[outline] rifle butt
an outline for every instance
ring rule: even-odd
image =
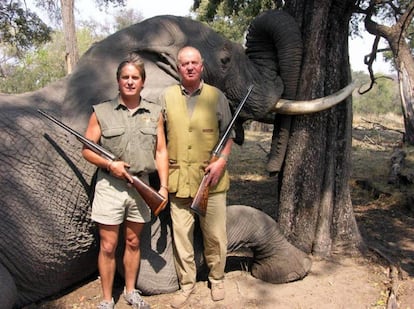
[[[154,215],[158,216],[162,210],[164,210],[167,204],[167,199],[165,198],[161,195],[154,189],[136,176],[132,176],[133,181],[133,185],[138,192],[151,210]]]
[[[199,215],[204,217],[206,215],[208,200],[209,191],[209,187],[207,183],[208,174],[205,174],[201,182],[197,192],[189,208]]]

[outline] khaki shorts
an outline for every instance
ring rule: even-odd
[[[118,225],[126,220],[128,221],[142,223],[149,222],[151,218],[150,209],[133,186],[129,186],[126,181],[120,179],[112,176],[100,170],[98,170],[97,180],[95,190],[94,199],[92,205],[92,211],[91,218],[96,222],[108,225]],[[147,179],[142,180],[147,181]]]

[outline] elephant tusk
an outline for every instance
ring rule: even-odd
[[[298,101],[282,99],[279,100],[271,111],[276,112],[280,114],[291,115],[300,115],[313,113],[322,111],[332,107],[337,104],[346,99],[350,95],[351,95],[356,86],[355,82],[352,83],[335,93],[328,96],[312,100],[302,101]]]

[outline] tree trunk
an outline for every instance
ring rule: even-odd
[[[407,24],[411,24],[414,16],[414,2],[411,2],[408,6],[406,12],[403,16],[403,21],[398,23],[401,28],[400,34],[396,37],[394,41],[389,43],[392,48],[395,61],[398,70],[398,74],[400,89],[400,93],[404,119],[405,129],[405,141],[411,145],[414,145],[414,60],[406,39],[406,33],[408,28]]]
[[[410,1],[407,6],[404,13],[399,18],[395,24],[391,26],[387,26],[381,25],[372,20],[371,16],[368,16],[365,20],[365,25],[368,32],[374,35],[383,37],[388,43],[392,51],[395,63],[398,73],[401,101],[405,127],[405,142],[411,145],[414,145],[414,60],[406,39],[408,28],[414,17],[414,1]]]
[[[411,145],[414,145],[414,63],[410,71],[407,67],[406,62],[402,61],[398,67],[398,75],[400,90],[401,101],[403,112],[404,121],[405,129],[405,142]],[[411,71],[411,73],[408,72]]]
[[[77,44],[76,31],[74,17],[74,0],[61,0],[62,20],[63,24],[63,28],[65,39],[66,52],[65,57],[67,72],[69,75],[73,70],[75,66],[79,59],[79,54]]]
[[[352,97],[329,110],[314,114],[294,117],[292,122],[291,133],[284,167],[282,172],[278,219],[285,234],[292,243],[306,252],[321,256],[326,256],[332,253],[359,249],[363,245],[353,211],[349,187],[352,132]],[[351,79],[348,52],[348,26],[353,0],[320,0],[312,1],[296,0],[287,2],[287,8],[300,25],[304,41],[304,52],[301,76],[298,93],[298,99],[312,99],[329,95],[350,83]]]
[[[387,38],[393,52],[395,62],[398,72],[398,77],[400,92],[402,109],[403,113],[405,129],[405,142],[411,145],[414,145],[414,60],[404,36],[400,34],[400,35],[391,38]]]

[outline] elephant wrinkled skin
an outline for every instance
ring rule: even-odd
[[[154,101],[165,87],[178,81],[175,63],[177,51],[185,45],[193,45],[202,52],[205,62],[205,80],[223,90],[234,106],[241,100],[249,84],[254,84],[254,89],[246,104],[242,118],[264,119],[282,96],[291,79],[295,82],[296,77],[289,78],[289,72],[299,72],[293,66],[300,66],[300,56],[294,61],[288,58],[301,49],[300,34],[293,20],[283,12],[271,11],[260,16],[248,36],[247,50],[225,39],[201,23],[183,17],[167,16],[154,17],[122,30],[95,44],[81,59],[73,74],[38,91],[19,95],[0,95],[1,122],[1,184],[2,190],[0,210],[0,303],[2,308],[21,307],[70,287],[96,272],[98,246],[95,226],[90,219],[90,207],[93,194],[95,168],[81,157],[81,143],[35,112],[40,108],[55,116],[78,132],[84,132],[91,109],[91,105],[110,98],[117,92],[115,78],[116,66],[128,52],[136,51],[145,59],[147,78],[143,96]],[[228,207],[229,253],[247,247],[253,252],[253,275],[264,280],[277,283],[286,282],[303,278],[310,270],[310,260],[305,254],[287,242],[278,229],[277,223],[261,212],[251,207],[239,205]],[[167,210],[145,227],[142,242],[142,261],[137,287],[147,294],[167,293],[179,289],[172,259],[170,220]],[[201,248],[197,248],[199,265],[202,261]]]

